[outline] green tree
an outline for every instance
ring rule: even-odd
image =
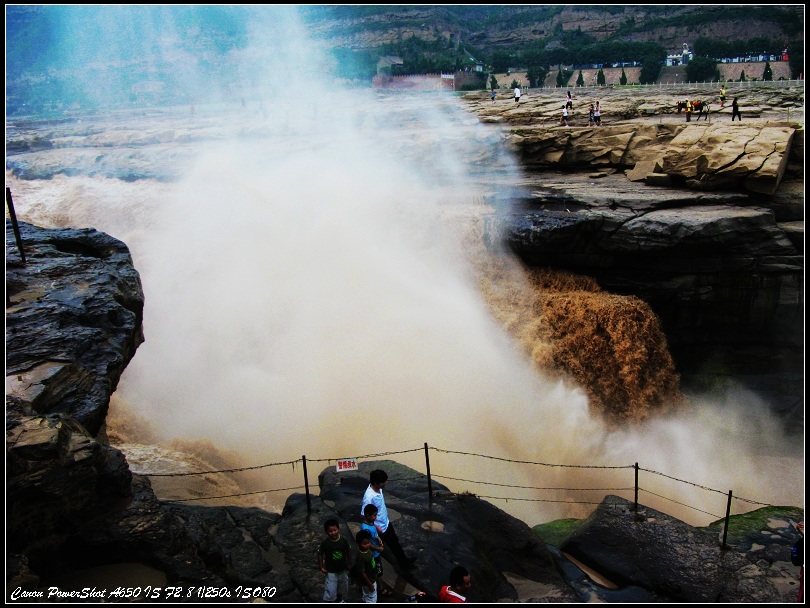
[[[764,70],[762,79],[765,81],[772,81],[773,79],[773,73],[769,61],[766,61],[766,64]]]
[[[657,81],[662,68],[662,63],[656,55],[648,55],[643,59],[640,74],[640,80],[641,84],[649,84],[654,83]]]
[[[560,68],[557,75],[556,80],[556,86],[558,87],[562,87],[564,83],[562,71],[562,69]]]
[[[513,79],[512,84],[511,82],[510,88],[514,89],[520,86],[519,82],[515,79]]]
[[[510,54],[504,51],[494,51],[492,58],[492,62],[493,70],[498,73],[506,73],[510,65],[511,58]]]
[[[542,86],[546,76],[547,72],[545,69],[536,65],[531,65],[527,70],[527,77],[530,86]]]
[[[713,81],[717,81],[721,78],[716,63],[713,58],[705,57],[695,57],[686,64],[686,79],[690,82]]]
[[[597,74],[597,84],[603,86],[606,84],[606,78],[604,74],[602,69],[600,68],[598,73]]]
[[[578,77],[576,81],[576,86],[580,87],[584,86],[584,77],[582,72],[580,69]]]
[[[746,80],[746,78],[744,70],[742,70],[741,73],[740,78],[740,82],[745,82]]]
[[[703,37],[702,36],[695,39],[692,45],[692,48],[696,56],[701,56],[710,57],[716,60],[727,56],[726,43],[715,38]]]
[[[788,60],[792,79],[798,78],[799,74],[804,74],[804,65],[803,44],[798,42],[791,41],[788,46],[789,56]]]
[[[498,83],[496,78],[494,74],[490,74],[490,85],[491,89],[497,89],[498,87]]]
[[[626,76],[624,68],[622,68],[622,70],[620,78],[619,84],[623,86],[627,84],[627,76]]]

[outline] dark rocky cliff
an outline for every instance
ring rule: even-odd
[[[6,339],[7,415],[21,416],[61,414],[80,423],[94,437],[104,423],[110,395],[115,389],[122,373],[143,340],[142,325],[144,298],[139,277],[125,243],[92,229],[43,230],[21,221],[20,229],[26,261],[22,262],[15,246],[6,258]],[[6,242],[15,242],[7,221]]]

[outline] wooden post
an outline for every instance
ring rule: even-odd
[[[634,466],[635,474],[635,482],[634,505],[634,511],[637,512],[638,510],[638,489],[639,491],[638,477],[639,467],[637,461]]]
[[[727,549],[726,541],[729,523],[730,513],[732,498],[732,491],[729,489],[725,520],[724,523],[723,538],[721,546],[722,549]]]
[[[433,499],[432,496],[432,484],[430,467],[429,456],[429,451],[427,442],[425,442],[424,446],[426,465],[426,469],[428,485],[429,499],[429,508],[432,504]]]
[[[311,499],[309,489],[308,479],[308,475],[305,454],[302,458],[304,475],[306,498],[308,515],[311,513]]]
[[[18,250],[20,254],[22,263],[26,263],[26,259],[23,248],[18,224],[13,204],[12,194],[10,188],[6,185],[6,201]]]

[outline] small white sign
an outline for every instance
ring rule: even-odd
[[[339,474],[341,472],[354,471],[358,470],[358,466],[356,458],[345,458],[337,460],[336,470]]]

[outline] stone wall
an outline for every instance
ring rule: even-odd
[[[746,79],[751,80],[755,78],[760,81],[766,66],[765,62],[748,62],[746,63],[718,63],[717,66],[723,80],[739,80],[741,71],[745,71]],[[524,70],[507,73],[494,74],[500,88],[509,89],[513,80],[517,80],[524,88],[528,82],[527,72]],[[770,63],[773,74],[773,80],[777,80],[781,77],[787,79],[791,78],[789,62],[778,61]],[[620,68],[603,68],[606,85],[619,85],[622,71]],[[628,84],[639,83],[641,67],[625,67],[624,69]],[[598,69],[582,69],[582,74],[586,86],[592,86],[596,84]],[[547,75],[544,83],[545,87],[556,87],[557,70],[552,69]],[[580,70],[574,70],[567,84],[567,88],[575,88]],[[685,82],[685,66],[678,66],[679,82]],[[669,82],[669,78],[661,77],[658,82]]]
[[[747,62],[743,63],[722,63],[717,65],[719,71],[723,80],[739,80],[741,72],[744,71],[747,80],[757,79],[762,81],[766,63],[764,62]],[[781,61],[770,63],[773,74],[773,80],[779,80],[780,77],[787,79],[791,78],[789,62]]]

